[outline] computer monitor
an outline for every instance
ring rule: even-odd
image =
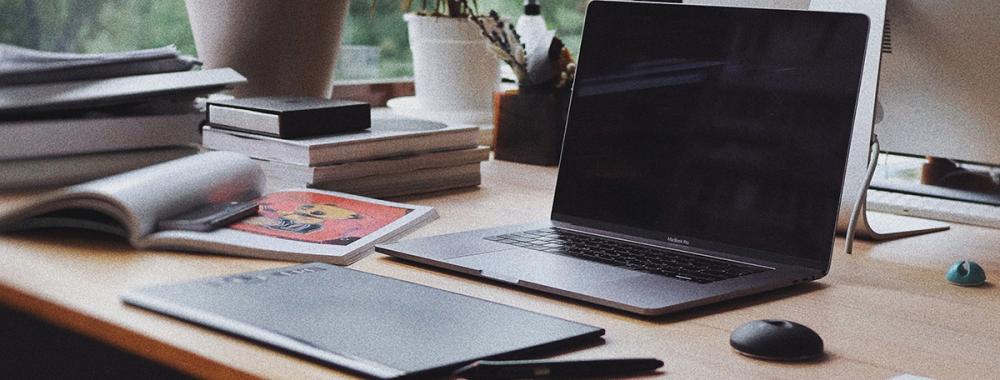
[[[860,191],[864,187],[867,172],[875,106],[876,87],[879,73],[880,54],[878,47],[882,40],[883,21],[885,8],[885,0],[684,0],[684,4],[737,7],[768,8],[860,13],[866,15],[870,22],[868,49],[866,53],[865,66],[862,78],[861,89],[858,100],[848,164],[837,227],[838,231],[843,232],[847,230],[852,210],[860,197]]]
[[[882,116],[875,129],[884,151],[908,155],[937,157],[996,166],[1000,164],[1000,20],[1000,2],[976,0],[888,0],[886,14],[886,35],[881,64],[879,87],[877,97],[882,109]]]

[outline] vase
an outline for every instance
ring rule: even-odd
[[[518,90],[496,92],[494,99],[494,125],[493,146],[495,159],[544,166],[554,166],[559,164],[562,144],[565,130],[570,94],[569,88],[543,88],[539,89],[522,87]]]
[[[249,82],[232,90],[236,97],[262,96],[296,96],[329,97],[332,88],[333,74],[343,25],[346,18],[348,1],[305,0],[295,1],[257,0],[186,0],[186,6],[194,37],[198,56],[206,68],[231,67],[246,77]]]
[[[492,94],[499,86],[499,68],[498,61],[493,52],[489,50],[488,43],[475,23],[465,18],[432,16],[424,16],[413,14],[407,14],[403,16],[408,26],[409,40],[413,61],[415,94],[417,105],[427,111],[449,112],[466,111],[484,111],[489,112],[492,108]]]

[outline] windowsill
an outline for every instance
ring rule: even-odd
[[[349,80],[334,81],[332,97],[342,99],[348,99],[366,102],[375,107],[385,106],[388,100],[396,97],[407,96],[412,96],[414,92],[413,78],[381,78],[377,79]]]
[[[414,79],[411,77],[396,77],[392,78],[380,78],[362,79],[334,80],[334,86],[345,86],[368,85],[380,85],[394,83],[413,83]]]
[[[397,97],[414,95],[413,79],[405,77],[399,78],[388,78],[334,81],[332,98],[357,100],[369,103],[373,108],[380,107],[386,107],[387,100]],[[493,140],[493,125],[489,124],[479,125],[480,130],[480,144],[486,146],[492,146]]]

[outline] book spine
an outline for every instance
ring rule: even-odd
[[[279,137],[282,131],[281,124],[281,117],[276,114],[255,111],[238,108],[215,105],[210,104],[207,111],[207,118],[209,125],[217,128],[230,129],[251,133]]]

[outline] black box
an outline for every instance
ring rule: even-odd
[[[285,138],[299,138],[365,130],[371,126],[371,117],[370,104],[354,101],[304,97],[256,97],[214,101],[208,101],[207,120],[209,125],[220,128],[237,130],[250,133]]]

